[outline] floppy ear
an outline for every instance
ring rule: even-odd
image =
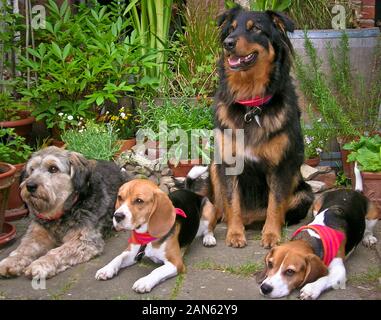
[[[260,284],[265,280],[267,273],[268,270],[267,265],[267,261],[269,257],[273,254],[274,250],[274,248],[272,248],[265,257],[264,259],[265,265],[263,270],[256,273],[256,280],[258,284]]]
[[[153,209],[150,215],[148,222],[148,233],[152,236],[156,238],[160,238],[167,234],[175,223],[176,215],[174,207],[172,203],[167,194],[159,189],[154,191],[154,202]]]
[[[228,34],[228,30],[227,23],[232,21],[239,11],[243,10],[241,6],[240,5],[236,5],[236,6],[226,11],[217,18],[217,22],[218,26],[220,29],[220,40],[223,41],[226,37]]]
[[[290,32],[294,32],[295,27],[294,26],[294,22],[285,15],[285,14],[269,10],[266,11],[266,12],[270,17],[277,28],[283,32],[281,33],[286,33],[286,31]]]
[[[81,194],[85,193],[88,186],[88,182],[90,175],[89,161],[82,155],[78,153],[74,152],[69,152],[69,161],[71,166],[70,171],[71,178],[75,192]]]
[[[306,258],[306,273],[302,283],[300,286],[302,286],[305,284],[310,283],[328,274],[328,269],[319,257],[314,254],[308,254]]]

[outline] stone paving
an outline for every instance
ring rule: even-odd
[[[259,246],[261,225],[255,225],[247,231],[248,244],[245,248],[239,249],[227,247],[224,242],[227,226],[223,223],[219,223],[216,229],[217,246],[212,248],[204,248],[200,239],[196,239],[186,252],[185,259],[188,271],[184,274],[168,280],[157,286],[149,294],[137,294],[131,288],[134,282],[139,278],[146,275],[157,266],[145,258],[140,263],[120,271],[119,276],[107,281],[97,281],[94,277],[96,271],[107,263],[122,251],[126,245],[128,233],[114,233],[106,242],[104,254],[86,263],[74,267],[46,281],[46,289],[34,290],[30,280],[23,276],[17,278],[0,280],[0,299],[37,299],[42,300],[93,299],[128,300],[143,299],[166,300],[175,299],[194,300],[198,299],[207,300],[228,300],[267,299],[260,295],[254,274],[263,264],[263,258],[268,251]],[[374,248],[369,249],[360,245],[346,262],[348,280],[346,290],[331,290],[321,295],[320,299],[350,300],[381,299],[381,220],[376,229],[376,235],[380,240]],[[17,238],[10,244],[0,249],[0,260],[7,256],[18,244],[29,222],[29,217],[12,223],[17,226]],[[284,229],[287,238],[299,225],[295,225]],[[285,299],[298,300],[298,290]],[[311,218],[307,218],[302,224],[307,223]]]

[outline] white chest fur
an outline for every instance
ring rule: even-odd
[[[147,246],[145,250],[145,256],[149,258],[156,263],[165,262],[167,259],[165,255],[165,251],[166,243],[165,241],[164,243],[159,246],[161,247],[153,247],[151,243],[147,244]]]

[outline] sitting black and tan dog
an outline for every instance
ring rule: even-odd
[[[114,225],[117,230],[128,230],[132,231],[126,250],[101,269],[96,272],[95,279],[100,280],[106,280],[116,276],[120,269],[134,264],[145,255],[155,262],[164,264],[154,270],[148,275],[136,281],[133,286],[133,290],[140,293],[149,292],[159,283],[180,273],[185,271],[183,260],[183,249],[192,242],[195,237],[203,235],[203,245],[208,246],[213,246],[217,244],[213,233],[217,221],[214,207],[207,198],[185,189],[173,192],[168,195],[160,190],[158,186],[148,180],[137,179],[124,184],[119,190],[114,217]]]
[[[5,277],[18,276],[22,274],[35,278],[49,278],[63,271],[72,266],[89,260],[103,251],[104,244],[103,235],[106,230],[111,230],[113,213],[118,189],[126,180],[117,165],[111,162],[88,160],[80,154],[55,147],[49,147],[38,152],[34,153],[26,165],[25,171],[22,175],[21,196],[27,204],[32,217],[32,221],[19,246],[6,258],[0,262],[0,276]]]
[[[311,223],[296,230],[289,242],[273,248],[265,258],[265,269],[258,279],[260,286],[260,292],[267,297],[278,298],[289,295],[293,289],[301,288],[300,299],[317,299],[323,291],[331,288],[336,289],[345,288],[346,280],[346,271],[343,261],[349,255],[361,240],[365,246],[370,247],[378,241],[373,235],[373,230],[378,218],[378,212],[376,208],[361,192],[343,189],[326,192],[315,201],[312,208],[314,219]]]

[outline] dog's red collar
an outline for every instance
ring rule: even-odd
[[[36,217],[42,220],[50,221],[57,220],[63,216],[65,212],[65,210],[61,210],[57,212],[56,213],[56,214],[52,216],[46,216],[42,213],[38,213],[37,212]],[[79,196],[76,194],[74,197],[73,202],[73,206],[78,200]]]
[[[245,106],[248,107],[259,107],[264,105],[269,102],[272,98],[273,96],[271,95],[269,95],[264,97],[258,96],[254,97],[253,99],[245,100],[236,100],[235,102]]]

